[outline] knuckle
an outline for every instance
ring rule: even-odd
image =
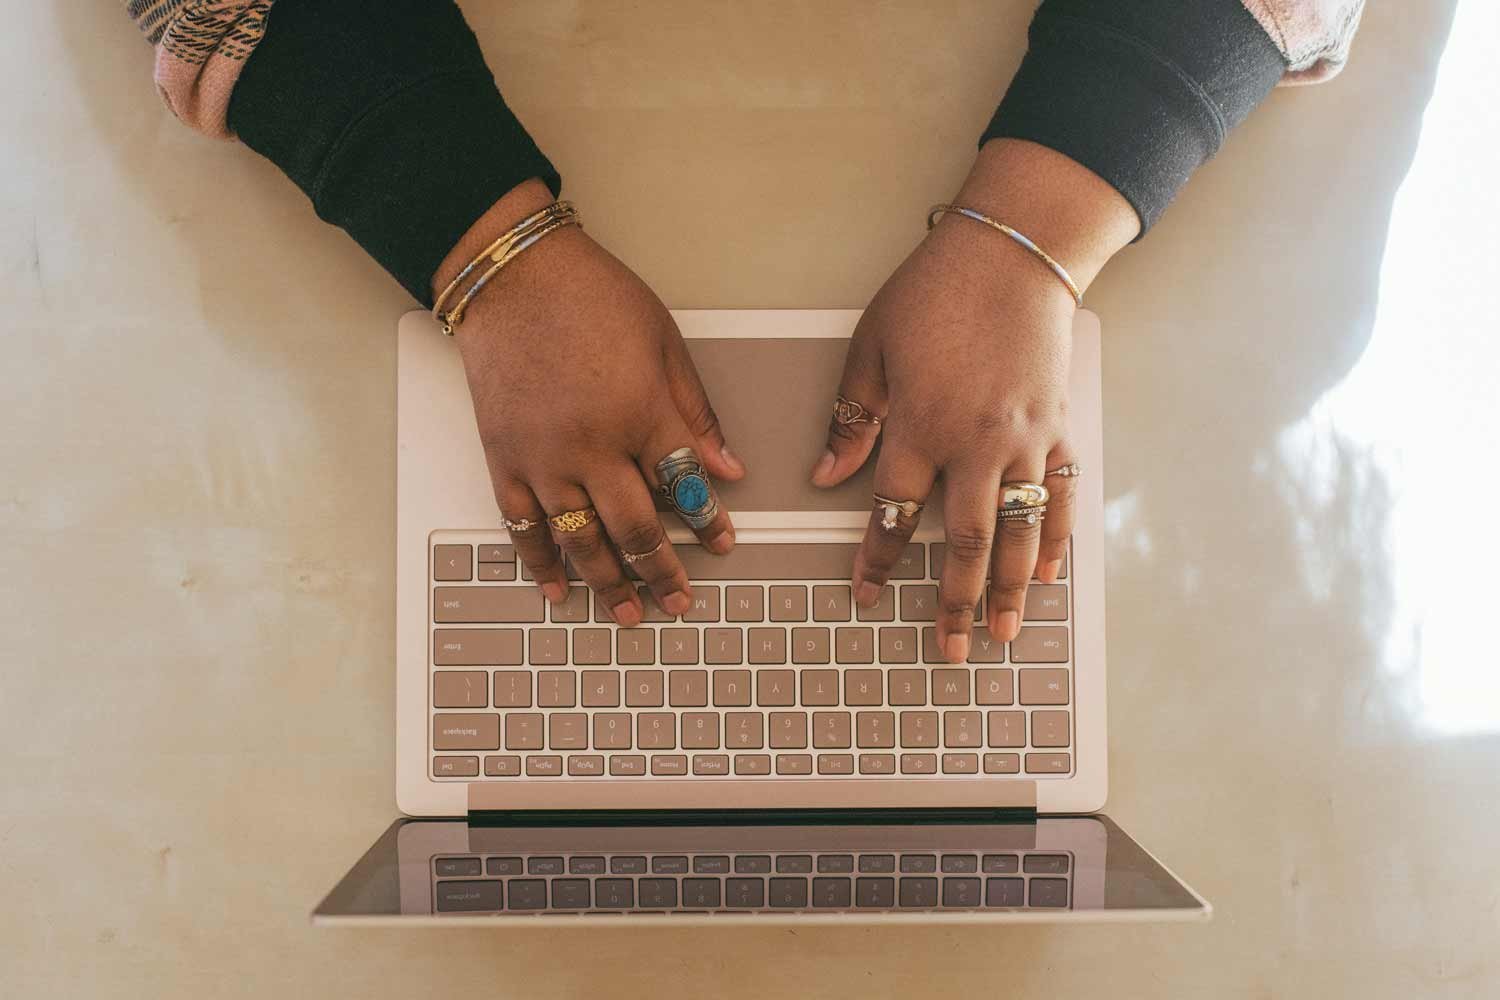
[[[589,560],[603,554],[605,550],[604,538],[595,521],[578,530],[559,533],[561,547],[569,553],[581,560]]]
[[[861,436],[855,425],[845,424],[835,421],[831,421],[829,427],[829,439],[830,443],[836,442],[848,445],[853,445],[859,443]]]
[[[996,579],[990,586],[992,601],[1009,607],[1021,603],[1024,599],[1028,585],[1028,580],[1000,580]]]
[[[967,622],[971,620],[977,604],[977,596],[964,593],[943,593],[940,603],[942,610],[948,617]]]
[[[683,414],[683,419],[692,433],[701,437],[711,436],[718,433],[719,427],[719,420],[711,404],[706,397],[700,395],[691,405],[688,411]]]
[[[1021,519],[1010,519],[1005,521],[1002,528],[1003,538],[1006,544],[1027,544],[1040,535],[1043,520],[1039,518],[1036,523],[1028,523]]]
[[[662,529],[656,521],[636,521],[625,526],[616,538],[617,543],[623,551],[638,554],[646,553],[658,545],[662,538]]]
[[[981,561],[988,557],[993,538],[991,526],[985,523],[962,523],[948,527],[947,535],[948,553],[949,558],[972,562]]]

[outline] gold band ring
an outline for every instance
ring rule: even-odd
[[[889,532],[896,529],[898,522],[898,516],[915,517],[924,509],[925,503],[913,500],[896,500],[884,497],[878,494],[872,494],[876,508],[882,510],[882,517],[881,526]]]
[[[1021,481],[1020,482],[1003,483],[1001,488],[1000,509],[1027,508],[1045,505],[1050,497],[1050,491],[1042,484]]]
[[[580,509],[567,511],[549,517],[548,521],[554,529],[560,532],[567,533],[578,531],[595,520],[597,513],[593,506]]]
[[[1055,477],[1069,478],[1081,475],[1081,469],[1078,463],[1072,462],[1046,472],[1044,476],[1048,478]]]
[[[878,427],[882,419],[873,414],[864,405],[839,394],[836,398],[833,407],[833,416],[836,423],[847,426],[863,423],[868,423]]]
[[[649,558],[661,551],[666,542],[666,536],[664,533],[660,540],[651,548],[645,552],[637,553],[628,552],[622,549],[620,551],[621,556],[626,563],[631,565]]]

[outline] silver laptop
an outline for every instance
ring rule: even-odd
[[[721,490],[739,538],[729,556],[712,556],[669,517],[667,528],[693,582],[693,606],[679,621],[652,607],[638,629],[616,628],[578,581],[566,601],[552,606],[528,578],[497,515],[459,356],[424,312],[402,318],[398,354],[397,642],[397,806],[412,819],[398,820],[315,911],[318,921],[442,919],[680,922],[693,919],[996,920],[1207,917],[1210,906],[1101,815],[1107,788],[1100,345],[1097,317],[1080,310],[1074,329],[1071,438],[1083,468],[1074,536],[1058,582],[1032,585],[1019,636],[997,643],[978,624],[969,664],[947,664],[936,651],[932,624],[943,554],[941,497],[935,497],[877,607],[865,611],[852,603],[848,573],[869,515],[873,464],[833,491],[812,489],[806,476],[822,448],[831,400],[858,311],[675,311],[719,417],[752,475]]]

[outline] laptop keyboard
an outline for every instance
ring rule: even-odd
[[[1068,908],[1073,864],[1070,854],[1054,852],[863,853],[595,855],[492,855],[440,856],[432,859],[434,912],[453,913],[718,912],[768,911]]]
[[[1056,584],[1031,583],[1019,635],[1010,643],[997,642],[977,623],[968,664],[948,664],[939,653],[933,625],[945,545],[941,542],[909,544],[874,609],[854,606],[847,577],[856,546],[850,543],[760,543],[743,540],[728,556],[716,556],[691,543],[675,547],[693,584],[693,607],[678,620],[662,611],[643,587],[644,622],[637,628],[617,628],[583,585],[576,583],[563,603],[547,602],[501,535],[452,531],[433,534],[430,664],[432,778],[439,780],[588,780],[652,776],[687,780],[758,777],[782,780],[903,776],[950,779],[1067,777],[1073,770],[1072,618],[1068,560]]]

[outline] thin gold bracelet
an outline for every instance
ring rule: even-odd
[[[927,227],[930,231],[942,214],[957,214],[988,226],[1004,234],[1026,249],[1046,264],[1065,285],[1079,307],[1083,305],[1082,292],[1066,269],[1055,259],[1024,235],[1007,225],[977,211],[957,205],[939,204],[930,209],[927,220]]]
[[[473,258],[452,280],[436,298],[432,311],[434,318],[441,323],[444,334],[452,336],[454,327],[461,321],[464,310],[475,295],[503,266],[542,237],[566,225],[581,225],[576,208],[571,202],[557,201],[532,214],[509,229]],[[454,308],[445,314],[442,307],[472,272],[487,259],[494,263],[466,292]]]

